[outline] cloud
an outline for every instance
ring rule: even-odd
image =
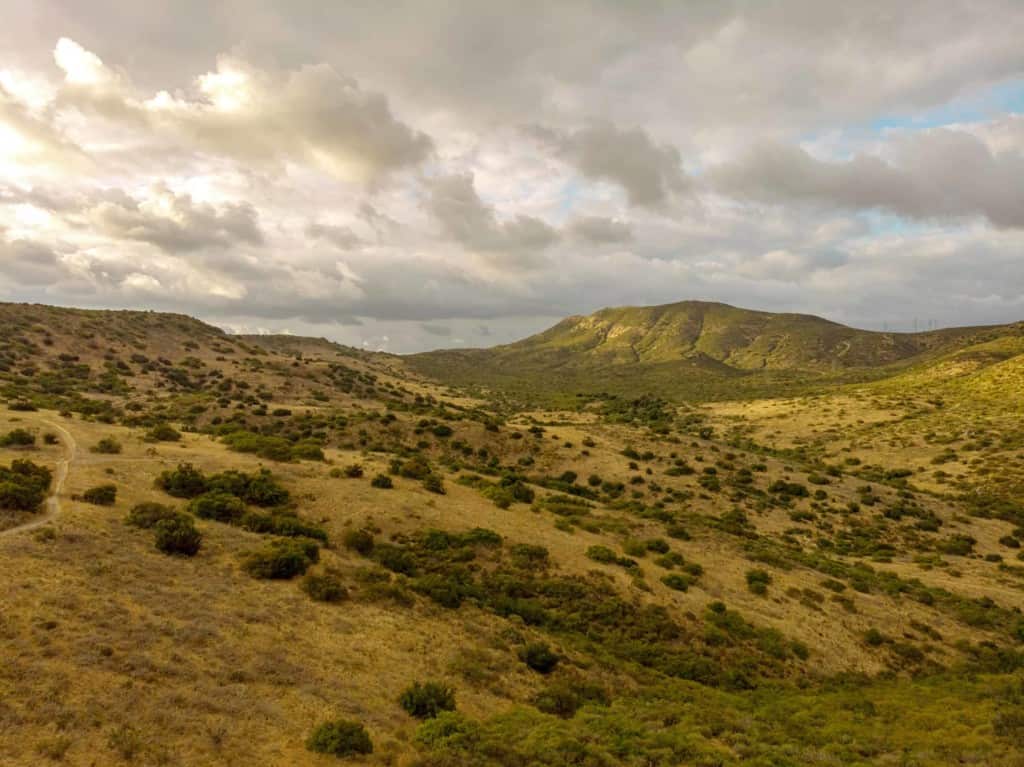
[[[284,72],[262,69],[236,56],[219,55],[216,70],[196,76],[192,93],[160,91],[148,99],[138,95],[128,78],[111,71],[99,57],[67,37],[59,40],[53,57],[66,76],[57,103],[148,130],[154,141],[177,139],[191,146],[246,162],[299,163],[319,168],[341,179],[373,184],[392,172],[419,165],[433,150],[432,139],[396,118],[385,95],[362,89],[357,81],[322,63]]]
[[[951,0],[936,14],[931,0],[842,4],[789,0],[770,3],[615,3],[581,0],[514,9],[472,1],[320,4],[315,15],[271,0],[250,0],[244,9],[196,0],[74,3],[34,0],[31,13],[13,9],[4,20],[0,82],[0,290],[11,299],[185,311],[212,320],[313,333],[407,351],[448,343],[503,343],[565,315],[616,305],[704,298],[769,309],[806,311],[863,323],[932,317],[949,324],[1024,317],[1020,171],[1024,118],[1013,113],[1024,90],[1024,50],[1019,43],[1024,6],[1014,0]]]
[[[432,336],[443,337],[449,337],[453,334],[451,328],[447,326],[430,323],[421,323],[420,328],[426,333]]]
[[[347,250],[358,246],[362,241],[349,226],[326,225],[311,221],[304,230],[307,237],[314,240],[326,240],[341,250]]]
[[[33,288],[50,285],[60,278],[62,271],[61,263],[56,253],[48,246],[32,241],[19,239],[11,242],[0,241],[0,272],[14,283]]]
[[[716,168],[709,174],[711,185],[724,194],[776,203],[801,202],[851,209],[883,209],[912,219],[933,219],[982,216],[998,227],[1024,228],[1024,143],[994,151],[976,136],[962,129],[936,129],[894,139],[886,148],[888,157],[861,153],[849,160],[837,162],[817,159],[801,148],[776,144],[759,146],[738,162]]]
[[[569,225],[569,229],[574,236],[588,243],[595,244],[626,243],[633,239],[633,232],[631,227],[627,222],[598,216],[585,216],[574,219]]]
[[[164,187],[156,187],[150,196],[140,201],[122,193],[115,193],[85,210],[86,219],[96,231],[114,238],[147,242],[169,253],[181,253],[205,249],[223,249],[235,246],[261,246],[264,242],[255,208],[247,202],[229,203],[218,207],[208,204],[196,203],[189,195],[177,195]]]
[[[439,177],[431,182],[428,207],[447,235],[471,251],[482,253],[506,265],[513,266],[527,266],[537,264],[540,253],[560,239],[558,232],[544,222],[532,216],[518,215],[506,221],[499,221],[493,208],[485,204],[477,194],[472,174]]]
[[[543,128],[533,128],[533,134],[552,144],[560,154],[587,178],[615,183],[626,192],[630,205],[642,207],[656,207],[664,203],[671,196],[684,191],[690,186],[681,166],[682,159],[678,149],[670,145],[655,143],[645,131],[639,128],[624,130],[608,123],[599,123],[568,134],[562,134]]]

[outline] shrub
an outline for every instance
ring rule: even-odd
[[[60,440],[56,434],[52,432],[46,432],[43,437],[44,443],[47,445],[54,445],[58,444]]]
[[[762,596],[767,594],[768,586],[772,581],[770,574],[766,571],[759,569],[756,569],[746,572],[746,581],[750,592]]]
[[[958,534],[938,543],[937,547],[939,551],[947,555],[964,556],[970,554],[973,550],[976,540],[968,535]]]
[[[259,551],[250,552],[243,560],[243,569],[253,577],[265,579],[289,579],[302,574],[319,559],[319,548],[315,542],[293,539],[272,541]]]
[[[512,546],[510,551],[513,563],[519,567],[528,568],[532,569],[546,567],[549,560],[549,553],[548,549],[540,545],[526,544],[516,544]]]
[[[433,718],[443,711],[454,711],[456,706],[454,689],[440,682],[430,681],[422,683],[417,681],[405,690],[399,698],[399,702],[403,709],[412,716],[421,719]]]
[[[669,544],[665,540],[658,538],[646,541],[646,549],[655,553],[666,554],[669,552],[670,548]]]
[[[876,647],[881,645],[887,641],[887,638],[876,628],[872,627],[865,632],[864,639],[865,643],[872,647]]]
[[[42,504],[51,481],[52,475],[49,469],[25,459],[13,460],[9,467],[0,466],[0,509],[20,511],[34,511]]]
[[[418,726],[415,736],[415,742],[430,747],[466,748],[475,745],[481,736],[481,729],[480,725],[455,712],[443,712],[434,717],[423,722]]]
[[[154,524],[155,536],[155,545],[158,550],[168,555],[194,556],[200,548],[202,536],[190,518],[182,514],[177,514],[171,517],[160,520]]]
[[[345,548],[355,551],[363,556],[367,556],[373,551],[374,545],[374,540],[372,534],[365,530],[347,530],[344,535],[342,542]]]
[[[383,474],[379,474],[371,480],[371,485],[376,488],[385,489],[389,489],[393,488],[393,482],[390,476]]]
[[[172,496],[183,498],[193,498],[207,491],[207,481],[202,472],[189,463],[181,463],[176,469],[163,471],[156,480],[157,487]]]
[[[691,536],[686,528],[678,524],[674,524],[667,527],[666,532],[671,537],[680,540],[691,540]]]
[[[288,512],[266,513],[251,511],[244,514],[240,523],[242,527],[253,532],[289,537],[307,537],[326,544],[328,539],[327,532],[317,525],[306,522],[293,513]]]
[[[662,583],[674,590],[686,592],[691,584],[690,578],[684,575],[677,573],[670,573],[661,578]]]
[[[96,505],[107,506],[113,505],[116,501],[117,487],[112,484],[105,484],[90,488],[83,493],[82,500],[88,503]]]
[[[626,554],[633,557],[644,557],[648,550],[647,545],[642,541],[632,539],[628,539],[623,542],[623,549]]]
[[[321,445],[312,441],[303,441],[296,444],[291,447],[291,458],[298,460],[313,460],[322,461],[326,459]]]
[[[344,476],[348,478],[361,478],[364,474],[364,468],[359,464],[352,464],[345,467],[343,471]]]
[[[445,494],[445,489],[441,477],[435,474],[430,474],[423,478],[422,483],[423,487],[429,492],[440,494]]]
[[[169,506],[153,502],[144,502],[134,506],[125,519],[127,524],[144,529],[152,528],[160,521],[178,516],[179,512]]]
[[[187,509],[196,516],[205,519],[211,519],[219,522],[232,523],[239,521],[245,513],[244,503],[237,497],[226,492],[213,490],[205,493],[191,500]]]
[[[312,600],[323,602],[334,603],[342,601],[348,597],[348,591],[336,573],[330,572],[320,574],[306,574],[299,585]]]
[[[146,439],[150,441],[157,441],[174,442],[180,440],[181,436],[180,432],[167,423],[159,423],[147,432]]]
[[[29,447],[35,445],[36,437],[32,433],[25,429],[17,428],[0,437],[0,446],[5,447]]]
[[[552,651],[546,643],[540,642],[527,644],[519,653],[519,657],[529,668],[542,674],[547,674],[553,671],[558,664],[560,659],[558,655]]]
[[[224,435],[222,439],[230,449],[239,452],[256,454],[265,459],[277,461],[292,461],[292,444],[282,437],[262,435],[243,430]]]
[[[371,739],[364,726],[358,722],[347,720],[337,720],[320,724],[313,732],[307,741],[308,750],[318,753],[342,757],[357,755],[366,755],[373,752],[373,747]]]
[[[241,497],[247,502],[262,507],[269,507],[281,505],[287,503],[290,496],[288,490],[278,484],[269,470],[262,469],[254,475],[248,476],[246,486]]]
[[[572,717],[584,704],[591,703],[607,706],[608,700],[607,692],[600,686],[580,681],[572,683],[564,681],[558,681],[541,690],[533,700],[534,706],[542,712],[567,719]]]
[[[91,452],[102,454],[120,454],[122,451],[122,446],[119,441],[112,437],[104,437],[96,445],[91,448]]]
[[[595,561],[601,563],[615,563],[618,557],[613,550],[605,546],[599,545],[592,545],[586,551],[586,556]]]

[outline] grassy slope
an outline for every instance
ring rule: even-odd
[[[365,722],[377,747],[368,764],[424,765],[537,764],[1019,764],[1023,717],[1019,671],[973,677],[955,669],[978,660],[980,641],[1013,651],[1013,610],[1024,608],[1023,580],[1003,539],[1016,525],[1003,519],[973,517],[960,492],[1024,475],[1024,454],[1013,412],[1020,413],[1020,360],[1011,341],[992,341],[905,371],[904,378],[797,399],[720,404],[672,414],[668,435],[636,423],[608,423],[594,412],[517,412],[498,406],[488,416],[505,423],[492,432],[473,414],[480,403],[408,374],[394,358],[356,357],[314,340],[228,339],[172,318],[84,315],[94,332],[38,308],[4,337],[35,339],[28,351],[17,340],[7,385],[46,402],[24,370],[31,360],[43,371],[73,350],[95,370],[75,395],[113,403],[112,421],[0,410],[0,435],[19,425],[43,433],[46,419],[63,422],[83,448],[69,475],[62,516],[47,535],[0,533],[7,588],[0,598],[0,711],[0,750],[11,764],[122,762],[145,764],[329,764],[303,748],[307,732],[324,717],[345,716]],[[496,530],[510,545],[526,541],[548,549],[553,577],[581,578],[608,585],[604,603],[663,608],[684,631],[683,639],[646,647],[709,651],[713,666],[727,671],[754,657],[781,674],[749,691],[699,685],[628,660],[617,637],[592,638],[498,614],[485,600],[470,599],[453,611],[416,592],[416,579],[393,575],[336,543],[354,526],[374,530],[376,539],[406,545],[425,528]],[[205,545],[195,560],[171,558],[154,551],[149,533],[124,526],[126,511],[139,500],[178,502],[152,487],[157,472],[182,460],[194,461],[206,471],[269,465],[291,491],[302,518],[322,523],[333,541],[316,570],[336,569],[350,591],[350,600],[335,606],[313,603],[292,583],[256,581],[240,570],[240,557],[263,539],[236,527],[200,520]],[[482,469],[481,449],[534,478],[557,477],[567,470],[625,483],[631,505],[602,500],[580,518],[566,518],[542,503],[501,508],[456,478]],[[252,427],[302,436],[308,413],[322,432],[327,461],[273,463],[230,451],[211,434],[187,431],[181,444],[144,442],[146,423],[124,424],[149,415],[201,430],[237,414]],[[405,684],[430,675],[457,687],[461,735],[416,743],[417,725],[395,703]],[[705,571],[686,593],[667,589],[655,553],[635,554],[641,575],[587,558],[588,547],[603,544],[622,556],[629,542],[657,537]],[[809,658],[771,661],[755,641],[720,636],[707,607],[719,599],[757,626],[808,646]],[[95,392],[103,365],[136,351],[155,358],[150,342],[177,368],[189,356],[203,364],[186,368],[199,388],[179,386],[165,372],[130,363],[120,393]],[[612,694],[611,706],[589,705],[567,721],[538,711],[532,701],[550,683],[601,685]],[[444,497],[399,476],[394,490],[374,490],[369,479],[416,446],[446,480]],[[527,670],[516,656],[524,641],[548,640],[567,659],[549,679]],[[119,487],[117,505],[96,508],[71,497],[108,480]],[[913,468],[909,483],[873,481],[857,475],[866,464]],[[777,502],[766,488],[783,477],[826,496]],[[916,516],[891,517],[910,491],[919,513],[942,522],[937,532],[919,530]],[[0,449],[0,465],[23,456],[52,466],[59,449],[44,445],[31,452]],[[936,546],[957,533],[977,540],[969,556],[940,554]],[[408,604],[382,597],[364,577],[367,571],[386,576]],[[773,577],[766,597],[749,592],[745,573],[758,566]],[[223,376],[250,383],[221,407],[214,392]],[[808,479],[850,456],[861,460],[819,487]],[[87,450],[105,435],[123,443],[124,453],[107,457]],[[361,479],[333,479],[330,469],[357,461],[367,470]],[[866,543],[852,554],[820,547],[819,540],[840,543],[855,534]],[[867,481],[880,501],[850,514]],[[344,363],[364,377],[328,378],[329,365]],[[690,540],[668,538],[666,519],[686,526]],[[423,421],[452,425],[454,436],[435,438]],[[477,577],[495,564],[482,554],[470,563]],[[870,675],[859,681],[822,681],[845,671]],[[684,460],[697,474],[671,476],[675,460]],[[870,627],[885,635],[879,647],[863,641]],[[821,585],[830,576],[844,583],[839,596]],[[640,629],[635,616],[617,624],[625,634]],[[932,464],[952,444],[957,458]],[[533,483],[539,500],[558,494]],[[709,438],[695,436],[703,424],[715,429]],[[720,488],[703,482],[713,468]],[[623,457],[627,445],[645,458]]]
[[[917,333],[880,333],[853,329],[814,316],[750,311],[716,303],[687,302],[661,306],[605,309],[587,317],[570,317],[544,332],[515,343],[484,350],[445,350],[410,356],[412,367],[437,378],[509,391],[521,396],[552,396],[569,391],[630,393],[640,385],[647,392],[676,399],[703,400],[799,393],[832,384],[885,377],[916,361],[924,361],[987,337],[1021,336],[1022,326],[950,329]]]

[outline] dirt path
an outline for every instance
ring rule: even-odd
[[[36,529],[57,519],[61,510],[59,497],[68,474],[70,465],[75,459],[77,448],[77,444],[71,433],[62,426],[56,423],[45,420],[41,422],[55,429],[60,436],[65,448],[65,455],[57,461],[52,486],[52,492],[45,500],[45,510],[43,514],[23,524],[0,531],[0,537],[12,534],[16,532]]]

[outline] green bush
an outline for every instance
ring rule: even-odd
[[[434,748],[441,747],[456,749],[465,749],[473,747],[479,739],[481,726],[456,712],[441,712],[435,717],[424,721],[418,726],[415,736],[415,742],[421,745]]]
[[[242,527],[253,532],[289,537],[304,537],[314,539],[326,545],[328,539],[327,533],[323,528],[303,520],[293,513],[284,511],[265,513],[251,511],[244,514],[240,523]]]
[[[104,484],[90,488],[83,493],[82,500],[93,505],[108,506],[112,505],[116,502],[117,487],[112,484]]]
[[[218,489],[220,485],[228,475],[235,474],[240,475],[241,479],[235,478],[230,480],[236,484],[237,489],[229,490],[246,502],[261,507],[272,507],[286,504],[290,499],[290,493],[277,482],[272,473],[266,469],[261,469],[254,474],[246,474],[239,472],[225,472],[212,476],[209,481],[210,489]]]
[[[767,571],[759,569],[756,569],[746,572],[746,580],[749,591],[760,596],[767,594],[768,587],[772,580],[771,576]]]
[[[17,428],[0,437],[0,447],[29,447],[35,445],[36,439],[35,435],[23,428]]]
[[[542,674],[547,674],[552,672],[558,664],[560,659],[558,655],[552,651],[550,647],[545,643],[541,642],[535,642],[527,645],[519,651],[519,657],[529,668]]]
[[[393,482],[390,476],[383,474],[379,474],[371,480],[371,485],[376,488],[385,489],[389,489],[393,488]]]
[[[594,561],[607,564],[616,562],[618,558],[615,552],[611,549],[602,545],[592,545],[586,551],[586,556]]]
[[[96,445],[91,448],[91,452],[102,454],[120,454],[122,451],[122,446],[119,441],[112,437],[104,437]]]
[[[313,460],[322,461],[326,459],[321,445],[315,442],[309,441],[303,441],[295,444],[291,448],[291,458],[297,460]]]
[[[183,498],[193,498],[207,491],[207,481],[202,472],[190,463],[183,463],[173,470],[166,470],[159,475],[156,481],[156,486],[171,496]]]
[[[646,540],[646,549],[653,552],[661,554],[667,554],[670,550],[670,545],[663,539],[658,538],[654,539]]]
[[[273,540],[260,550],[248,553],[243,560],[243,569],[253,577],[265,579],[289,579],[306,572],[310,566],[319,560],[319,548],[315,542],[296,539]]]
[[[690,578],[684,575],[677,573],[670,573],[661,578],[662,583],[674,590],[686,592],[691,584]]]
[[[435,474],[430,474],[423,478],[422,483],[423,487],[429,492],[440,494],[445,494],[445,489],[441,477]]]
[[[0,509],[19,511],[34,511],[43,503],[52,478],[51,470],[25,459],[13,460],[9,467],[0,466]]]
[[[155,535],[154,543],[158,550],[169,555],[193,556],[200,550],[202,535],[195,527],[191,518],[181,514],[177,514],[172,517],[162,519],[155,523],[154,527]]]
[[[178,516],[179,512],[169,506],[153,502],[144,502],[134,506],[125,519],[127,524],[144,529],[150,529],[163,519],[169,519]]]
[[[452,688],[439,682],[429,681],[422,683],[417,681],[405,690],[399,698],[399,702],[403,709],[412,716],[421,719],[433,718],[443,711],[452,711],[456,709],[455,693]]]
[[[225,523],[233,523],[239,521],[245,513],[245,505],[237,496],[221,491],[209,491],[191,500],[188,506],[188,510],[197,517],[204,519],[209,519]]]
[[[360,723],[348,720],[337,720],[320,724],[313,732],[307,741],[307,749],[316,753],[327,754],[339,757],[370,754],[374,751],[371,739],[364,726]]]
[[[147,432],[146,437],[147,441],[157,441],[174,442],[179,441],[181,437],[181,433],[174,428],[170,424],[164,423],[159,423]]]
[[[347,530],[343,536],[342,542],[345,548],[355,551],[363,556],[367,556],[373,551],[374,545],[374,540],[372,534],[365,530]]]
[[[542,712],[566,719],[573,717],[582,706],[589,703],[600,705],[608,705],[608,694],[602,687],[581,681],[575,681],[571,683],[566,681],[557,681],[543,689],[533,698],[533,705]]]
[[[223,436],[222,439],[230,449],[239,452],[256,454],[263,458],[280,462],[292,460],[292,444],[286,439],[282,437],[262,435],[247,431],[236,431]]]
[[[300,583],[301,589],[313,600],[322,602],[335,603],[342,601],[348,597],[348,592],[338,575],[332,572],[328,572],[321,574],[307,573]]]

